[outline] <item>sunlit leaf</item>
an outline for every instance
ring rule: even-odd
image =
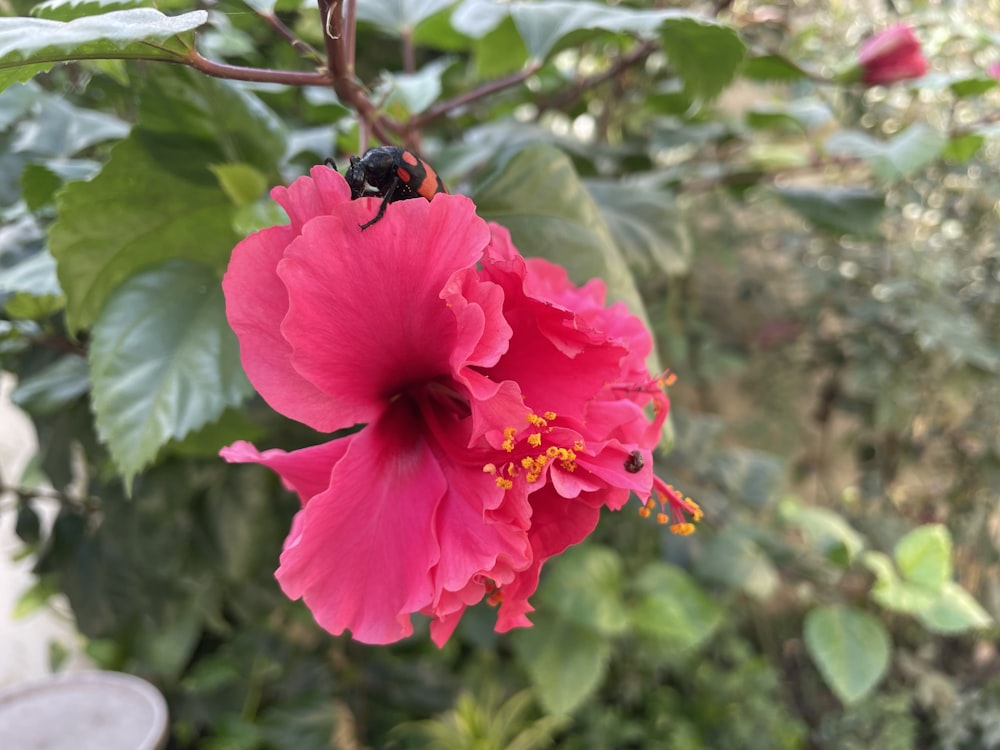
[[[950,581],[945,583],[937,599],[930,605],[916,612],[917,619],[931,631],[946,634],[956,634],[992,626],[995,622],[988,612],[963,588],[955,582]]]
[[[208,14],[204,11],[195,11],[172,17],[150,8],[136,8],[92,16],[86,16],[65,22],[34,18],[16,17],[0,17],[0,89],[14,82],[26,81],[38,73],[49,70],[56,63],[74,60],[110,58],[181,61],[192,44],[191,32],[207,22]]]
[[[899,541],[894,550],[894,558],[904,578],[909,582],[935,590],[940,589],[946,582],[950,581],[953,573],[952,560],[952,543],[947,528],[940,524],[928,524],[917,528],[910,532]]]

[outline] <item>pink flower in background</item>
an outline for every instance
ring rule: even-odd
[[[298,451],[260,450],[241,440],[221,452],[228,461],[264,463],[302,500],[275,574],[288,597],[303,598],[322,628],[369,643],[389,643],[412,634],[411,614],[429,615],[433,641],[443,646],[467,607],[485,598],[499,606],[497,631],[525,625],[542,563],[592,532],[602,508],[620,509],[633,491],[642,499],[645,516],[660,503],[659,519],[680,534],[693,529],[683,514],[700,517],[698,507],[653,476],[651,456],[669,407],[661,379],[651,376],[644,363],[652,347],[649,332],[621,303],[606,308],[601,281],[576,288],[559,266],[519,256],[505,229],[481,220],[467,197],[449,195],[394,203],[381,222],[362,232],[358,225],[371,217],[378,199],[350,200],[350,190],[338,172],[320,166],[288,187],[271,192],[291,217],[291,225],[268,228],[245,239],[235,249],[223,283],[229,321],[240,341],[243,366],[258,392],[276,410],[323,433],[364,425],[353,434]]]
[[[991,64],[987,69],[987,72],[990,77],[1000,80],[1000,62]]]
[[[857,58],[863,82],[868,85],[890,84],[899,81],[921,77],[927,72],[928,64],[922,53],[920,44],[911,27],[904,23],[900,23],[872,36],[861,45]]]

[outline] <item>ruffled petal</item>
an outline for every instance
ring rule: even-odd
[[[282,325],[282,333],[292,347],[294,369],[328,395],[355,422],[371,421],[404,387],[448,376],[457,333],[455,317],[440,295],[454,270],[475,265],[490,235],[484,222],[475,217],[473,203],[461,196],[440,195],[432,203],[416,200],[398,202],[379,223],[362,232],[357,226],[368,214],[365,200],[354,201],[336,216],[310,220],[279,266],[278,273],[289,289],[289,311]]]
[[[412,634],[410,614],[430,605],[435,597],[431,571],[441,557],[433,522],[440,502],[447,492],[447,482],[408,405],[391,408],[382,418],[354,435],[349,447],[334,469],[330,489],[314,497],[299,514],[298,534],[287,541],[276,576],[288,597],[303,599],[321,626],[336,636],[349,629],[355,639],[367,643],[390,643]]]

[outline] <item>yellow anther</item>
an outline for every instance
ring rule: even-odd
[[[502,446],[507,453],[512,452],[514,447],[515,440],[515,436],[517,432],[516,428],[510,427],[504,428],[504,440]]]
[[[501,476],[497,476],[495,480],[497,486],[505,490],[509,490],[513,488],[513,482],[509,479],[507,479]]]
[[[557,414],[552,411],[546,411],[543,416],[546,420],[551,421],[557,418]]]
[[[651,510],[648,507],[644,506],[638,509],[639,515],[643,518],[649,518],[651,514]]]
[[[686,522],[682,523],[676,523],[669,528],[671,532],[678,535],[685,536],[693,534],[695,530],[694,524]]]
[[[547,426],[547,421],[542,417],[533,413],[528,414],[526,418],[529,424],[531,424],[537,427],[542,427],[542,428]]]
[[[533,433],[529,435],[527,443],[533,447],[538,447],[541,445],[542,439],[541,433]]]

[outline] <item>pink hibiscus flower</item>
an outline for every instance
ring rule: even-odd
[[[298,451],[260,450],[242,441],[221,450],[228,462],[258,462],[276,471],[301,502],[275,576],[288,597],[303,599],[322,628],[369,643],[390,643],[412,634],[411,614],[431,617],[431,637],[440,646],[448,640],[466,607],[485,599],[499,605],[497,631],[525,625],[543,561],[585,538],[595,528],[602,506],[618,510],[634,491],[644,502],[644,516],[660,503],[659,521],[688,534],[701,511],[651,474],[651,456],[669,407],[660,379],[651,377],[644,362],[652,347],[649,332],[621,303],[606,308],[601,281],[576,288],[558,265],[520,257],[505,229],[478,218],[471,200],[451,194],[394,203],[382,220],[363,232],[358,227],[375,213],[377,198],[355,200],[341,175],[319,166],[310,175],[271,192],[292,219],[290,225],[267,228],[237,245],[223,282],[229,322],[240,340],[242,363],[255,388],[274,409],[323,433],[363,425],[353,434]]]
[[[900,23],[874,35],[865,41],[860,47],[857,58],[861,71],[862,81],[868,85],[882,85],[904,80],[922,77],[927,72],[928,64],[922,53],[921,45],[910,26],[904,23]]]

